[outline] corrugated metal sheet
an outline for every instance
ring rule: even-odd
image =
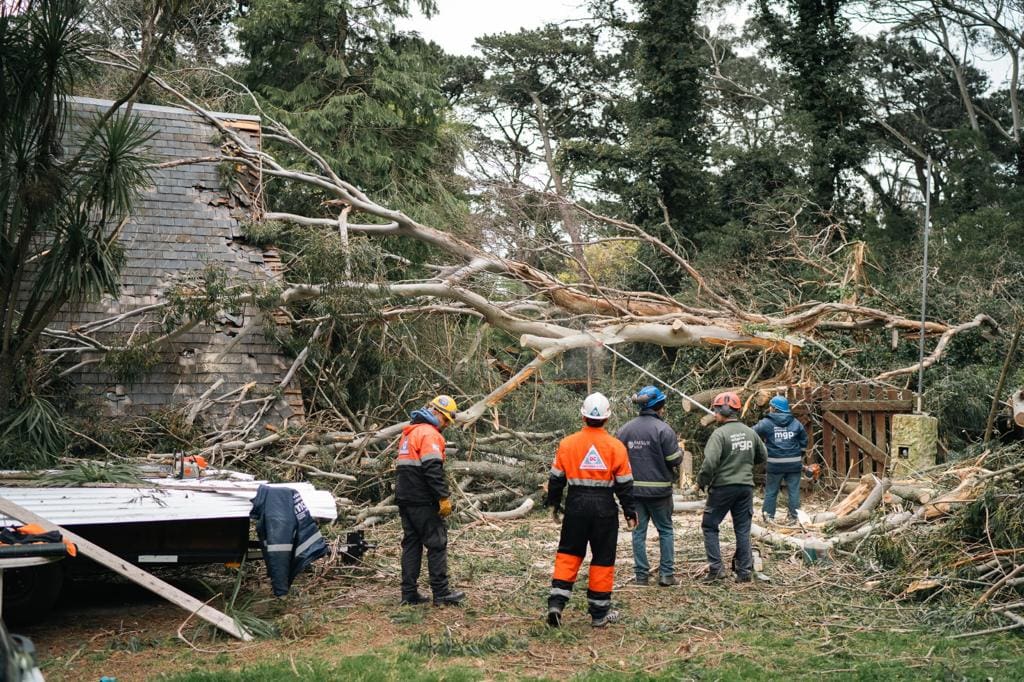
[[[0,495],[58,525],[73,525],[248,517],[252,501],[261,482],[257,481],[248,482],[204,479],[192,480],[158,479],[159,486],[148,488],[98,487],[41,487],[37,488],[15,487],[0,487]],[[314,518],[333,521],[338,516],[335,501],[331,492],[318,490],[308,483],[271,484],[298,490]],[[9,525],[17,523],[0,515],[0,524]]]

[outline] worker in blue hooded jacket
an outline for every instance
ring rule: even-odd
[[[797,510],[800,506],[800,484],[803,467],[803,458],[808,439],[806,431],[800,421],[793,416],[787,398],[783,396],[774,396],[769,403],[769,414],[755,425],[753,429],[767,446],[767,471],[766,486],[762,510],[762,516],[765,521],[774,521],[776,503],[782,481],[785,480],[788,491],[788,519],[794,522],[797,518]]]

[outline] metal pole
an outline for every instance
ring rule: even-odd
[[[932,162],[929,154],[926,160],[925,206],[922,280],[921,317],[921,324],[919,344],[919,358],[918,381],[916,408],[917,413],[922,414],[925,336],[927,293],[928,260],[929,250],[930,214],[930,195]]]
[[[603,347],[621,359],[663,385],[706,413],[711,415],[715,414],[714,412],[697,401],[636,363],[631,360],[627,357],[602,341],[594,337]],[[595,335],[589,334],[593,337]]]

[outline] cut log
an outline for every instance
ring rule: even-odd
[[[849,514],[840,516],[831,524],[833,528],[838,529],[851,528],[868,520],[873,510],[880,504],[891,485],[891,480],[887,478],[876,479],[876,483],[867,497],[857,509]]]
[[[50,531],[59,531],[65,539],[74,543],[83,555],[138,584],[188,612],[196,615],[231,635],[244,641],[251,641],[253,637],[232,618],[171,585],[74,533],[4,498],[0,498],[0,512],[25,524],[34,523]]]
[[[505,520],[523,518],[534,508],[536,502],[531,498],[526,498],[519,506],[511,510],[503,511],[485,511],[479,512],[482,517],[487,520]]]
[[[1024,387],[1018,389],[1012,394],[1011,403],[1014,423],[1021,427],[1024,427]]]
[[[673,513],[682,512],[690,512],[701,511],[705,508],[706,504],[705,500],[688,501],[674,500],[673,503]]]
[[[867,498],[874,486],[870,476],[862,480],[850,494],[830,510],[838,517],[844,516],[856,510]]]
[[[814,514],[811,518],[811,523],[815,525],[822,525],[833,521],[838,517],[834,512],[821,512]]]
[[[893,484],[889,489],[890,493],[905,500],[920,504],[924,504],[931,500],[934,495],[934,490],[925,488]]]
[[[531,482],[539,483],[545,481],[547,477],[543,474],[535,473],[524,467],[506,465],[492,462],[472,461],[458,461],[448,459],[445,464],[445,468],[452,473],[464,474],[508,480]]]

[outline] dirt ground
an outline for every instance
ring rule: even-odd
[[[604,630],[592,630],[585,609],[585,567],[562,630],[552,632],[542,621],[559,528],[539,512],[526,519],[496,523],[472,522],[450,531],[451,572],[455,585],[469,593],[464,608],[406,607],[398,606],[398,525],[392,522],[373,530],[369,539],[380,544],[358,568],[322,559],[311,574],[300,576],[288,598],[274,599],[259,564],[254,566],[236,605],[276,625],[280,636],[247,644],[212,634],[210,628],[134,586],[89,582],[76,585],[63,604],[44,624],[19,630],[35,641],[48,680],[98,680],[103,674],[123,682],[153,679],[198,679],[189,675],[244,671],[236,677],[201,677],[205,679],[251,679],[243,672],[255,665],[277,665],[289,679],[313,679],[303,672],[310,661],[329,666],[353,656],[368,655],[378,669],[412,661],[416,670],[433,671],[443,680],[454,665],[472,679],[536,677],[558,679],[579,675],[616,679],[648,675],[676,679],[853,678],[870,679],[1020,679],[1024,672],[1024,639],[1012,634],[951,640],[958,629],[944,607],[894,601],[866,586],[863,576],[839,561],[807,565],[797,556],[760,547],[770,582],[700,584],[704,564],[697,513],[676,514],[676,566],[682,585],[670,588],[631,586],[632,564],[629,535],[620,533],[615,599],[625,621]],[[233,577],[227,568],[215,567],[199,574],[203,581],[229,593]],[[204,600],[211,593],[192,575],[179,584]],[[723,556],[731,555],[733,540],[728,520],[723,526]],[[647,542],[653,565],[657,557],[656,534],[651,527]],[[394,679],[386,675],[364,679]]]

